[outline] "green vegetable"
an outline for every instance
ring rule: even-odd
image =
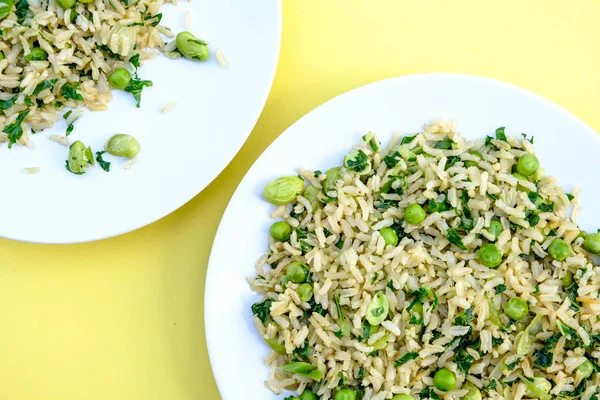
[[[336,182],[342,178],[342,171],[341,167],[335,167],[326,171],[326,177],[322,184],[324,193],[328,196],[333,197],[337,196],[335,194],[329,193],[336,190]]]
[[[32,47],[29,54],[25,55],[25,60],[30,61],[40,61],[47,60],[47,55],[46,51],[45,51],[39,47]]]
[[[418,358],[419,354],[415,352],[411,352],[406,354],[399,359],[394,362],[394,367],[397,368],[402,365],[411,360]]]
[[[498,294],[503,293],[507,289],[506,285],[500,284],[495,289],[495,293]]]
[[[558,261],[563,261],[570,255],[571,249],[570,245],[565,242],[564,240],[560,239],[555,239],[548,248],[548,252],[552,258]]]
[[[460,236],[457,233],[455,229],[448,229],[445,236],[448,241],[453,244],[457,246],[459,249],[463,250],[467,250],[466,246],[463,243]]]
[[[281,370],[288,372],[295,373],[312,379],[316,381],[320,381],[322,379],[323,373],[314,367],[310,364],[305,362],[291,362],[281,367]]]
[[[498,140],[505,141],[506,143],[507,139],[505,132],[505,127],[500,127],[495,130],[496,139]]]
[[[505,306],[504,309],[505,314],[515,321],[524,318],[528,314],[529,310],[527,302],[519,297],[514,297],[509,300]]]
[[[529,398],[533,398],[541,400],[552,400],[552,397],[549,393],[552,388],[552,384],[547,380],[543,378],[529,378],[519,375],[520,380],[525,384],[526,388],[525,396]]]
[[[300,400],[318,400],[318,396],[310,390],[309,389],[305,389],[307,390],[304,390],[299,399]]]
[[[286,177],[281,177],[267,184],[263,191],[263,197],[272,204],[281,205],[287,204],[295,200],[302,192],[304,188],[304,180],[296,176],[284,176]]]
[[[600,252],[600,233],[594,233],[586,236],[585,235],[584,244],[584,248],[589,252],[593,254],[599,254]]]
[[[116,68],[111,74],[108,79],[109,83],[116,89],[123,90],[128,86],[131,80],[131,75],[126,69],[122,68]]]
[[[397,394],[390,399],[393,400],[414,400],[414,398],[412,395],[408,394]]]
[[[473,306],[465,310],[455,318],[454,323],[457,325],[464,326],[468,326],[474,319],[474,308]]]
[[[463,384],[462,389],[468,390],[467,395],[463,396],[461,400],[481,400],[482,398],[481,392],[477,386],[476,386],[472,383],[467,381]]]
[[[321,207],[321,203],[318,198],[319,192],[320,194],[320,189],[312,185],[310,185],[304,190],[303,197],[306,198],[311,205],[313,213]]]
[[[301,301],[306,302],[307,302],[311,300],[313,296],[313,288],[311,284],[307,283],[302,283],[296,290],[297,293]]]
[[[366,317],[368,321],[371,325],[378,325],[385,320],[388,314],[389,310],[389,306],[388,301],[383,292],[377,292],[371,301],[367,308],[367,313]]]
[[[43,91],[47,89],[52,89],[58,80],[58,78],[53,79],[49,80],[44,80],[37,85],[36,86],[32,94],[33,96],[37,95]]]
[[[100,166],[104,171],[109,172],[110,170],[110,164],[112,163],[105,161],[102,157],[102,155],[106,152],[104,151],[98,151],[100,152],[96,152],[96,160]]]
[[[75,174],[80,175],[84,173],[86,168],[94,165],[93,153],[90,147],[86,147],[81,141],[76,141],[70,146],[69,151],[68,158],[66,161],[66,169],[71,172]]]
[[[14,3],[14,0],[2,0],[0,3],[0,20],[3,19],[9,14]],[[0,60],[4,59],[4,55],[3,53],[1,58],[0,56]]]
[[[208,43],[195,37],[194,35],[186,31],[184,31],[179,33],[176,37],[177,48],[184,57],[194,61],[203,61],[207,60],[209,56]]]
[[[287,267],[287,272],[286,276],[288,277],[291,282],[297,283],[301,283],[305,282],[309,274],[309,270],[306,264],[299,262],[295,261],[290,263]]]
[[[397,246],[399,239],[396,233],[393,229],[389,227],[387,227],[380,229],[379,232],[384,239],[386,245]]]
[[[285,346],[277,341],[277,339],[265,339],[265,341],[269,347],[278,353],[282,355],[286,354]]]
[[[9,141],[8,148],[12,148],[12,145],[18,141],[22,136],[23,132],[22,125],[24,118],[29,114],[30,110],[26,110],[21,112],[13,123],[5,126],[3,131],[7,134]]]
[[[136,101],[136,107],[139,108],[141,103],[141,94],[144,88],[145,87],[149,87],[153,86],[152,81],[148,80],[143,80],[139,79],[136,74],[135,78],[131,79],[129,83],[124,90],[129,93],[131,93]]]
[[[500,234],[505,230],[499,220],[492,220],[491,222],[490,220],[490,225],[487,229],[496,239],[498,238]]]
[[[448,211],[452,209],[451,205],[448,203],[446,198],[444,198],[443,201],[439,202],[435,202],[434,200],[429,200],[427,204],[427,209],[429,213],[440,212]]]
[[[351,154],[346,156],[344,160],[344,166],[350,171],[356,172],[360,175],[368,174],[371,170],[371,164],[366,154],[362,150],[358,150],[357,154]]]
[[[399,155],[406,161],[411,162],[416,160],[416,154],[411,151],[407,146],[403,145],[401,145],[398,149]]]
[[[261,302],[256,303],[251,306],[252,313],[260,319],[264,326],[266,326],[270,318],[270,311],[271,305],[273,301],[272,299],[266,299]]]
[[[124,157],[129,158],[133,158],[139,152],[140,148],[139,142],[131,136],[126,134],[116,134],[109,139],[105,145],[105,151],[114,156]]]
[[[5,110],[11,108],[14,104],[18,96],[16,95],[15,95],[9,99],[5,100],[0,100],[0,110]]]
[[[421,303],[416,303],[410,311],[410,317],[409,324],[414,325],[422,325],[423,323],[423,308]]]
[[[380,150],[380,143],[377,139],[373,133],[368,133],[362,137],[363,141],[368,144],[371,149],[375,152],[379,152]]]
[[[426,217],[426,213],[422,206],[418,204],[410,204],[404,211],[404,220],[408,223],[413,225],[417,225],[421,223]]]
[[[271,225],[270,230],[270,235],[276,240],[282,242],[289,240],[292,231],[292,227],[288,223],[284,221],[279,221]]]
[[[489,299],[488,302],[489,318],[492,323],[497,326],[501,328],[505,327],[502,321],[500,312],[496,309],[491,299]]]
[[[435,144],[434,148],[436,149],[440,149],[444,150],[447,149],[451,149],[454,142],[450,139],[445,139],[440,141],[439,141]]]
[[[389,334],[386,333],[378,340],[374,343],[373,344],[372,346],[375,352],[376,351],[382,349],[386,346],[390,338]]]
[[[591,361],[587,360],[579,366],[574,370],[581,373],[584,379],[586,379],[590,377],[594,371],[594,366]]]
[[[536,156],[530,153],[526,153],[518,159],[516,168],[518,173],[525,176],[529,176],[534,174],[538,170],[539,166],[539,162]]]
[[[480,263],[489,268],[497,268],[502,262],[502,255],[498,249],[495,245],[490,243],[483,246],[479,249],[478,254],[478,259]]]
[[[541,322],[542,315],[537,315],[530,323],[525,330],[520,333],[517,340],[516,350],[517,354],[524,355],[529,353],[533,348],[535,340],[535,336],[541,328],[540,320]]]
[[[61,8],[66,9],[70,8],[74,6],[76,2],[76,0],[56,0],[56,2]]]
[[[353,389],[345,388],[347,389],[338,390],[334,396],[334,400],[356,400],[356,393]]]
[[[443,368],[438,370],[434,376],[434,386],[439,390],[444,392],[452,390],[456,387],[457,380],[455,374],[447,368]]]
[[[69,83],[65,83],[61,88],[61,95],[66,99],[70,99],[78,101],[83,101],[83,98],[77,91],[79,87],[79,83],[75,83],[73,84]]]
[[[27,0],[18,0],[15,4],[15,15],[17,16],[17,20],[19,24],[22,24],[26,18],[30,8],[29,9],[29,4]]]

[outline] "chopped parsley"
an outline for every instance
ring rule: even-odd
[[[151,17],[150,15],[144,16],[144,20],[148,21],[154,19],[156,19],[150,25],[154,27],[158,25],[161,21],[163,16],[162,13],[159,13]]]
[[[531,138],[528,138],[526,134],[525,133],[521,133],[522,136],[524,140],[528,140],[531,144],[534,144],[534,137],[532,134]]]
[[[498,140],[507,142],[507,137],[505,133],[505,127],[500,127],[495,130],[496,139]]]
[[[507,290],[507,289],[506,285],[502,284],[501,284],[497,286],[495,290],[495,293],[498,294],[502,293]]]
[[[102,154],[106,153],[104,152],[106,151],[100,151],[96,152],[96,160],[102,169],[109,173],[110,169],[110,165],[111,163],[104,160],[103,161]],[[276,268],[277,266],[275,263],[275,267],[273,267],[273,264],[271,264],[271,268]]]
[[[13,123],[6,126],[3,131],[7,134],[9,141],[8,148],[11,148],[13,144],[17,142],[22,136],[23,132],[22,124],[25,117],[29,114],[30,110],[25,110],[18,115],[17,119]]]
[[[137,76],[133,77],[127,86],[124,90],[129,93],[131,93],[136,101],[136,107],[139,108],[141,103],[141,97],[142,91],[145,87],[149,87],[153,86],[152,81],[148,80],[143,80],[139,79]]]
[[[34,90],[32,94],[33,95],[37,95],[43,91],[47,89],[52,89],[59,79],[57,78],[49,80],[44,80],[37,85]]]
[[[117,54],[110,50],[110,48],[106,45],[97,45],[96,48],[107,53],[108,56],[116,60],[121,61],[123,60],[121,56]]]
[[[358,152],[353,159],[347,159],[346,166],[349,171],[360,172],[364,171],[370,166],[369,162],[368,157],[362,150],[358,150]]]
[[[264,301],[256,303],[251,306],[252,313],[260,319],[264,326],[266,326],[270,318],[270,308],[273,301],[272,299],[265,299]]]
[[[446,139],[439,141],[435,144],[434,148],[437,149],[443,149],[441,150],[451,149],[454,142],[450,139]]]
[[[400,158],[399,160],[400,154],[396,151],[390,155],[384,157],[383,160],[389,168],[392,168],[396,166],[400,160]]]
[[[11,98],[7,100],[2,101],[1,99],[0,102],[0,110],[5,110],[11,108],[14,104],[17,98],[17,95],[16,95]]]
[[[19,24],[22,24],[26,18],[27,14],[29,10],[29,4],[27,0],[18,0],[15,4],[15,15],[17,16],[17,20]]]
[[[78,101],[83,101],[83,97],[77,91],[79,88],[79,83],[65,83],[61,88],[61,95],[66,99],[70,99]]]
[[[456,230],[451,228],[447,230],[446,235],[446,239],[451,243],[455,245],[460,249],[463,250],[467,250],[466,246],[463,243],[461,237],[457,234]]]
[[[394,367],[397,368],[411,360],[418,358],[418,353],[413,352],[409,352],[394,362]]]
[[[474,319],[474,308],[472,305],[470,308],[465,310],[458,316],[454,319],[454,323],[457,325],[463,326],[467,326],[471,324],[471,323]]]
[[[317,170],[315,171],[314,172],[314,177],[317,178],[324,173],[321,172],[323,171]]]
[[[507,369],[510,371],[514,370],[519,364],[521,360],[520,358],[509,364],[506,364]]]
[[[403,144],[407,144],[411,142],[415,139],[416,135],[412,136],[407,136],[403,137],[401,141],[401,145]]]
[[[456,354],[454,360],[458,367],[462,372],[467,373],[471,367],[474,361],[474,357],[469,354],[464,348],[461,348]]]
[[[430,199],[427,204],[428,211],[429,213],[440,212],[448,211],[452,209],[451,205],[448,202],[446,198],[444,198],[443,201],[439,202]]]

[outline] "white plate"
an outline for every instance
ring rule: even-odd
[[[268,247],[268,228],[272,222],[268,217],[273,208],[261,198],[264,184],[280,176],[293,175],[298,167],[323,170],[340,165],[346,152],[368,131],[376,132],[384,145],[400,129],[405,132],[420,132],[423,124],[437,117],[447,117],[457,120],[459,130],[470,139],[492,134],[498,126],[506,126],[508,135],[518,135],[523,132],[535,135],[535,146],[542,165],[568,189],[577,184],[584,185],[580,198],[583,207],[580,217],[584,229],[597,229],[600,213],[594,202],[600,195],[600,187],[595,176],[600,167],[600,140],[595,132],[567,111],[539,96],[514,86],[488,79],[459,75],[433,74],[410,76],[385,80],[353,90],[330,101],[303,117],[278,138],[257,160],[238,187],[222,219],[211,253],[205,292],[205,321],[208,350],[217,385],[224,400],[244,398],[269,400],[285,398],[273,394],[263,385],[270,372],[263,364],[263,358],[270,350],[258,335],[253,323],[250,308],[261,297],[249,289],[246,278],[255,274],[254,263]]]
[[[52,130],[46,130],[33,136],[37,148],[32,150],[16,145],[10,150],[4,145],[0,147],[0,168],[3,191],[0,200],[0,237],[43,243],[68,243],[90,241],[122,234],[149,224],[179,208],[206,187],[226,166],[241,147],[255,125],[269,93],[276,67],[279,52],[281,32],[281,4],[279,0],[246,1],[242,0],[196,0],[189,2],[180,0],[179,6],[165,5],[160,9],[165,16],[162,22],[176,33],[185,29],[184,16],[189,9],[192,14],[191,31],[198,37],[209,41],[212,57],[208,62],[196,63],[184,59],[172,60],[162,57],[148,61],[140,70],[140,78],[153,80],[154,86],[143,90],[141,108],[137,110],[131,94],[114,90],[115,97],[106,112],[87,112],[76,123],[70,141],[81,140],[95,151],[101,150],[109,137],[118,132],[133,134],[141,143],[139,159],[128,171],[124,169],[125,161],[107,155],[106,160],[112,162],[109,174],[96,165],[80,177],[65,170],[68,149],[47,139],[50,134],[64,135],[66,127],[62,118]],[[213,56],[217,48],[221,49],[229,62],[229,68],[221,69]],[[177,101],[177,106],[165,115],[159,111],[169,101]],[[25,175],[23,167],[41,167],[39,174]]]

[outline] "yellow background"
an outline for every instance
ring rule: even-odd
[[[294,121],[330,98],[364,84],[389,77],[421,72],[459,72],[496,78],[530,89],[564,106],[596,129],[600,131],[600,0],[389,0],[284,0],[283,41],[274,85],[263,113],[250,138],[232,163],[205,191],[175,213],[150,226],[124,236],[95,243],[64,246],[34,245],[0,240],[0,399],[17,400],[174,399],[219,399],[209,364],[203,329],[203,292],[208,258],[215,231],[229,199],[241,178],[260,153]],[[231,239],[243,241],[232,232]]]

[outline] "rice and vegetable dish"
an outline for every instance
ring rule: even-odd
[[[268,251],[257,261],[257,276],[249,280],[252,288],[264,296],[251,307],[259,334],[273,351],[264,360],[271,370],[266,386],[288,399],[382,400],[439,399],[600,399],[600,273],[592,257],[600,252],[600,234],[581,231],[577,223],[579,187],[567,194],[554,177],[546,176],[534,154],[533,137],[507,137],[504,128],[498,128],[494,135],[470,142],[456,133],[455,123],[439,120],[425,126],[422,133],[396,138],[384,149],[375,135],[369,132],[339,165],[324,172],[300,170],[299,175],[282,177],[265,186],[264,198],[277,206],[271,217],[280,220],[271,225]]]
[[[78,109],[84,106],[93,111],[105,110],[112,97],[111,89],[123,90],[133,96],[134,104],[139,108],[143,89],[153,85],[152,81],[138,77],[138,68],[147,60],[156,56],[161,52],[171,59],[184,57],[193,61],[205,61],[209,56],[208,44],[185,30],[175,35],[168,27],[161,25],[162,15],[160,9],[165,2],[177,2],[171,0],[0,0],[0,143],[8,143],[9,148],[16,144],[35,148],[32,135],[53,125],[64,118],[66,127],[64,136],[54,134],[51,139],[66,146],[70,145],[67,137],[74,131],[74,123],[84,112]],[[89,157],[88,164],[93,166],[93,158]]]

